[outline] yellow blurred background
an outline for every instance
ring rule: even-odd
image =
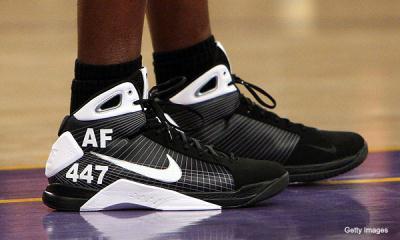
[[[215,0],[209,2],[213,33],[224,45],[230,57],[234,72],[243,78],[262,87],[272,94],[278,101],[277,113],[293,120],[321,128],[356,131],[364,135],[373,151],[396,148],[400,147],[400,0],[279,0]],[[60,122],[69,109],[70,82],[73,76],[73,65],[76,55],[76,1],[66,0],[0,0],[0,168],[12,168],[16,166],[34,167],[43,166],[51,145],[55,139]],[[144,27],[143,50],[144,63],[149,69],[151,83],[154,83],[152,71],[151,44],[147,26]]]

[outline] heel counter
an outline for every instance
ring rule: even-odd
[[[65,168],[79,159],[84,155],[83,151],[69,131],[65,131],[67,132],[62,133],[56,141],[52,146],[48,159],[46,163],[45,175],[49,178],[53,176]]]

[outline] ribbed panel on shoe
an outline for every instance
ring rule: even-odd
[[[214,144],[217,148],[227,152],[234,152],[236,155],[256,159],[262,159],[276,161],[283,164],[290,156],[296,145],[300,139],[298,135],[278,128],[274,126],[258,121],[239,114],[234,114],[229,120],[221,119],[214,123],[206,126],[200,130],[190,134],[207,144]]]
[[[192,158],[167,148],[142,135],[140,135],[131,140],[125,139],[113,141],[106,149],[94,148],[88,148],[85,154],[77,163],[79,163],[79,172],[82,172],[83,168],[89,164],[95,164],[108,166],[109,170],[104,177],[102,185],[89,184],[85,181],[79,181],[75,182],[65,177],[69,167],[54,176],[53,180],[60,183],[64,183],[69,186],[73,186],[85,188],[93,190],[99,190],[121,178],[130,180],[146,184],[178,191],[191,192],[204,192],[231,191],[235,189],[234,179],[230,172],[224,167],[216,164],[209,163]],[[161,169],[167,168],[169,164],[167,154],[173,158],[182,170],[182,176],[177,182],[167,183],[152,179],[141,175],[105,161],[90,153],[91,151],[144,166]],[[94,179],[98,179],[99,171],[93,171],[93,175]]]
[[[239,93],[237,91],[200,103],[190,105],[186,105],[202,115],[203,119],[202,119],[196,114],[192,112],[185,110],[178,110],[180,109],[169,111],[171,110],[166,109],[166,111],[173,119],[178,125],[184,129],[190,129],[197,128],[208,125],[218,119],[222,118],[231,114],[236,110],[240,103],[239,98]]]

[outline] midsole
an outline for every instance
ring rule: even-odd
[[[109,185],[90,198],[80,209],[80,211],[92,211],[116,209],[137,208],[148,208],[160,210],[210,210],[221,209],[221,206],[214,204],[170,190],[158,187],[148,185],[124,179],[120,179]]]
[[[95,191],[82,188],[73,187],[55,183],[49,185],[46,189],[45,193],[53,198],[66,199],[71,201],[75,201],[80,203],[75,209],[83,211],[93,211],[111,209],[117,205],[125,204],[130,206],[118,206],[118,208],[136,208],[143,207],[164,210],[192,210],[219,209],[223,206],[237,206],[245,204],[253,199],[262,191],[280,179],[243,186],[239,190],[232,192],[185,192],[181,193],[163,188],[147,185],[124,179],[120,179],[99,191]],[[176,205],[175,200],[181,203]],[[154,203],[155,199],[161,200]],[[170,201],[169,205],[164,203]]]
[[[275,182],[276,181],[266,181],[264,182],[247,185],[242,187],[236,191],[228,192],[191,192],[183,193],[190,196],[202,199],[206,201],[220,203],[221,201],[225,201],[227,200],[232,201],[232,199],[234,199],[241,202],[250,200],[251,199],[258,195],[258,193],[267,187]]]

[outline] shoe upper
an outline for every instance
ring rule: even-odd
[[[323,131],[315,128],[305,126],[280,117],[267,109],[276,107],[276,101],[266,92],[260,88],[239,78],[230,71],[229,64],[220,64],[215,66],[196,79],[189,79],[180,88],[180,92],[175,89],[169,93],[168,88],[160,85],[161,97],[170,101],[176,106],[164,106],[165,110],[179,126],[192,129],[189,134],[207,144],[212,144],[224,151],[232,152],[241,157],[275,161],[285,165],[321,164],[355,155],[362,149],[365,143],[364,139],[356,133],[346,132]],[[240,92],[238,85],[243,85],[260,104],[255,103]],[[269,99],[270,103],[264,102],[256,92],[260,93]],[[197,112],[200,117],[179,107],[183,107],[192,109]]]
[[[164,116],[155,100],[147,98],[147,83],[145,69],[141,70],[130,78],[95,95],[79,109],[69,116],[65,117],[59,131],[59,138],[53,146],[46,167],[46,173],[50,183],[60,183],[96,191],[101,189],[117,180],[122,178],[146,184],[183,192],[209,192],[232,191],[249,184],[273,180],[287,173],[283,168],[272,162],[261,163],[255,160],[241,159],[203,144],[197,140],[186,136],[183,132],[173,127]],[[107,169],[106,173],[101,176],[102,172],[96,169]]]

